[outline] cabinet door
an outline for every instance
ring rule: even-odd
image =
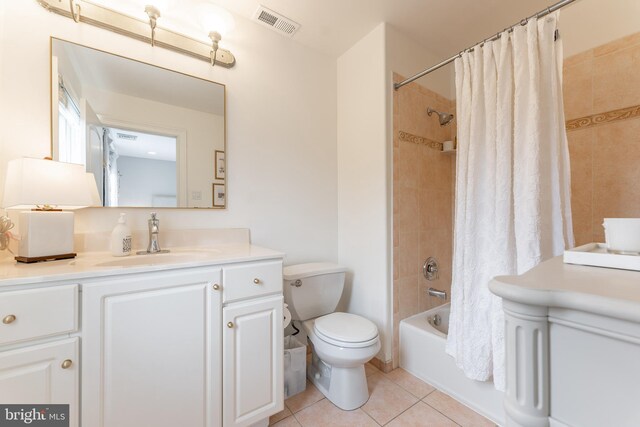
[[[238,426],[246,426],[263,419],[283,409],[283,296],[275,296],[241,303],[231,304],[223,309],[223,418],[225,427]]]
[[[72,338],[39,345],[34,345],[8,351],[0,352],[0,403],[5,404],[69,404],[70,426],[75,427],[79,426],[78,417],[78,387],[79,383],[78,344],[78,338]],[[69,366],[68,363],[62,364],[68,360],[72,362]]]
[[[176,271],[135,275],[83,286],[83,369],[83,425],[95,427],[137,427],[141,426],[168,427],[182,426],[197,427],[219,426],[221,422],[220,338],[221,302],[219,281],[221,276],[219,269],[208,269],[195,272]]]

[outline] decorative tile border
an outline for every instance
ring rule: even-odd
[[[439,151],[443,151],[443,143],[434,141],[427,138],[422,137],[411,134],[403,131],[399,131],[399,140],[406,142],[415,143],[415,144],[424,145],[428,147]]]
[[[582,129],[627,119],[640,117],[640,105],[634,106],[593,115],[569,120],[566,121],[566,130],[569,131]]]
[[[640,118],[640,105],[634,106],[602,113],[592,115],[566,121],[566,130],[571,131],[583,129],[619,121],[634,118]],[[414,135],[403,131],[399,131],[399,140],[426,146],[439,151],[443,151],[443,144],[424,137]]]

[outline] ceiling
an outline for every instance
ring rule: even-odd
[[[300,43],[331,55],[337,56],[343,53],[381,22],[386,22],[400,30],[407,36],[422,45],[429,51],[445,58],[503,29],[557,2],[557,0],[458,0],[454,1],[432,0],[321,0],[311,1],[289,0],[209,0],[246,18],[251,18],[259,3],[301,24],[301,28],[294,37]]]
[[[221,8],[251,20],[257,8],[261,4],[299,23],[301,27],[293,39],[306,46],[336,57],[342,54],[380,23],[385,22],[395,27],[436,55],[447,57],[557,2],[557,0],[457,0],[453,1],[433,0],[89,0],[145,20],[144,4],[154,4],[160,8],[162,14],[157,25],[179,31],[206,42],[208,33],[207,22],[214,22],[208,16],[225,13]],[[232,43],[243,36],[233,30],[234,24],[230,23],[222,32],[223,40]],[[234,19],[226,16],[223,20]]]
[[[263,5],[302,25],[292,39],[301,44],[334,57],[340,56],[382,22],[386,22],[436,56],[445,59],[556,3],[557,0],[293,0],[84,0],[111,8],[143,20],[148,19],[144,11],[145,4],[152,4],[162,10],[158,25],[209,43],[208,33],[215,26],[222,34],[221,46],[233,49],[234,43],[247,43],[243,29],[247,23],[238,21],[252,20],[258,6]],[[577,35],[569,41],[569,50],[574,53],[598,43],[602,43],[638,30],[637,15],[640,10],[640,0],[580,0],[563,9],[562,27]],[[590,37],[593,32],[610,32],[611,36],[604,34]],[[626,23],[618,30],[621,21]]]
[[[105,91],[113,92],[189,109],[223,116],[225,111],[224,86],[216,83],[146,64],[68,42],[55,39],[53,45],[53,52],[55,56],[65,55],[73,66],[75,72],[81,81],[83,86],[90,86]]]
[[[119,156],[124,156],[149,159],[153,160],[176,161],[176,137],[163,136],[116,128],[109,128],[111,132],[111,136],[117,152]],[[136,139],[122,138],[122,135],[128,135]]]
[[[208,32],[213,29],[220,31],[223,37],[221,46],[233,49],[234,44],[250,42],[244,31],[260,4],[302,25],[292,39],[301,44],[337,58],[382,22],[386,22],[436,56],[445,59],[556,3],[558,0],[364,0],[87,0],[147,21],[144,11],[145,4],[152,4],[162,10],[158,25],[209,43]],[[579,0],[563,10],[563,28],[576,35],[572,40],[569,36],[568,50],[572,53],[638,30],[637,14],[640,9],[640,0]]]

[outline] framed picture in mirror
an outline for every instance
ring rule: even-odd
[[[226,203],[225,186],[224,184],[219,184],[216,183],[212,184],[213,190],[213,208],[217,208],[221,209],[226,207]]]
[[[224,180],[225,178],[225,152],[223,151],[216,150],[215,153],[215,164],[214,162],[215,170],[215,178],[218,179]]]

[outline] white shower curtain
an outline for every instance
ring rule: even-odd
[[[105,201],[105,206],[112,207],[118,206],[119,188],[119,173],[117,164],[117,160],[119,156],[117,149],[111,136],[111,130],[107,128],[104,128],[103,135],[103,153],[105,166],[104,169]]]
[[[553,42],[558,20],[557,13],[515,28],[512,33],[503,33],[500,39],[477,47],[471,52],[466,52],[455,61],[458,141],[451,318],[447,346],[447,351],[469,378],[485,381],[492,377],[497,389],[504,390],[504,321],[501,300],[489,292],[488,283],[496,275],[521,274],[544,260],[562,253],[565,247],[573,245],[570,198],[569,154],[564,122],[562,94],[562,46],[560,41]]]

